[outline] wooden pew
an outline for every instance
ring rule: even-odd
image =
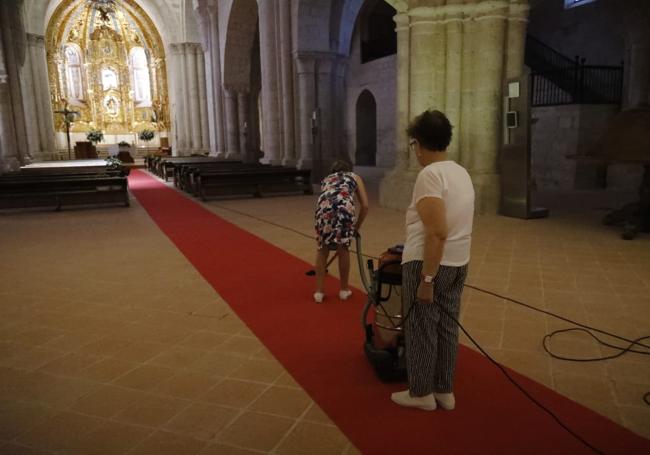
[[[54,206],[56,210],[60,210],[65,205],[80,205],[118,203],[129,206],[128,184],[126,176],[112,175],[82,174],[76,175],[54,174],[52,175],[6,175],[0,176],[0,208],[28,208]]]
[[[305,194],[311,194],[313,190],[310,181],[311,171],[307,169],[300,169],[281,167],[271,167],[258,169],[238,169],[218,171],[202,172],[197,177],[197,191],[202,200],[207,200],[211,196],[218,196],[220,190],[228,189],[230,194],[251,194],[256,197],[261,197],[266,189],[276,188],[275,192],[299,191]]]
[[[270,165],[255,163],[244,163],[237,161],[222,161],[224,162],[212,163],[186,164],[177,166],[175,170],[174,180],[174,184],[181,189],[198,197],[197,177],[203,172],[209,172],[226,170],[267,168],[271,167]]]
[[[195,163],[209,163],[222,161],[226,161],[219,158],[198,156],[200,157],[179,157],[165,158],[163,157],[156,162],[156,168],[153,172],[166,181],[174,175],[174,170],[177,165]]]

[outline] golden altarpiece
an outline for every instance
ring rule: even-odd
[[[105,134],[123,135],[136,133],[145,129],[161,132],[167,132],[170,126],[165,59],[162,41],[153,23],[143,10],[133,0],[64,0],[56,9],[48,25],[46,36],[47,60],[53,112],[67,108],[78,113],[71,128],[71,132],[86,132],[92,129],[100,130]],[[65,123],[63,115],[54,115],[55,131],[65,131]]]

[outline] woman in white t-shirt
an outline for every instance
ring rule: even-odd
[[[414,187],[412,200],[406,214],[406,238],[402,260],[402,291],[403,312],[407,315],[404,328],[409,389],[391,394],[392,400],[398,404],[433,411],[438,406],[451,411],[454,407],[453,383],[458,345],[458,326],[454,320],[459,318],[460,302],[469,259],[474,210],[474,191],[470,176],[464,168],[449,159],[446,150],[452,138],[452,126],[444,114],[438,111],[426,111],[413,120],[408,129],[410,152],[415,154],[423,169],[419,172]]]

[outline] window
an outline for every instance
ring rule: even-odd
[[[151,90],[148,63],[145,51],[142,47],[137,47],[132,49],[131,54],[131,67],[133,80],[134,100],[139,107],[144,107],[151,106]]]
[[[81,60],[81,55],[79,49],[75,46],[70,45],[65,47],[65,71],[67,91],[67,96],[70,102],[79,101],[84,99],[83,83],[82,79]]]
[[[568,9],[584,5],[595,1],[597,0],[564,0],[565,5],[565,9]]]

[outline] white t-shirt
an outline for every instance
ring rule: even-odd
[[[463,266],[469,262],[470,256],[471,237],[473,222],[475,194],[471,179],[466,169],[452,161],[441,161],[426,166],[419,172],[414,187],[412,201],[406,213],[406,239],[401,263],[417,260],[423,260],[423,254],[425,235],[425,229],[416,208],[417,202],[426,197],[435,197],[443,200],[446,212],[446,220],[448,231],[440,264],[446,266]]]

